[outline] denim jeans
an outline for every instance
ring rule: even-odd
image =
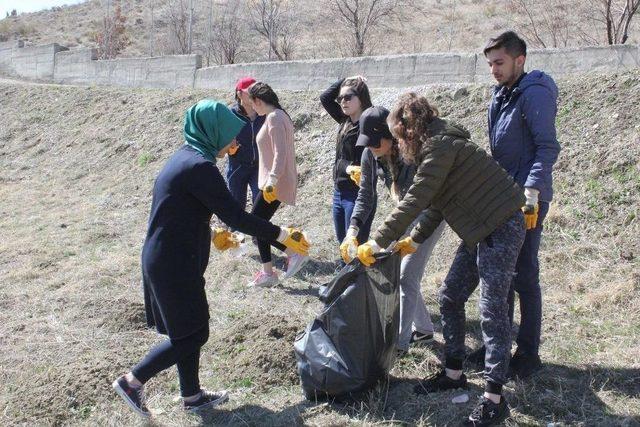
[[[339,243],[342,243],[346,235],[346,232],[349,227],[351,218],[354,208],[358,193],[357,189],[353,191],[345,190],[335,189],[333,199],[333,216],[335,232]],[[366,242],[369,238],[371,226],[375,213],[377,204],[373,209],[366,221],[360,227],[357,239],[360,244]]]

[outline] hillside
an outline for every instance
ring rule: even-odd
[[[420,12],[407,8],[401,17],[373,30],[367,54],[385,54],[452,51],[479,51],[490,37],[506,29],[515,29],[527,36],[531,47],[543,47],[528,28],[528,15],[522,10],[514,9],[512,0],[409,0],[420,7]],[[105,1],[91,0],[77,5],[59,7],[39,12],[22,14],[0,20],[0,40],[18,37],[34,44],[59,43],[70,47],[83,46],[95,46],[94,35],[101,28],[105,11]],[[605,45],[606,37],[599,4],[577,0],[535,2],[526,0],[538,25],[537,30],[546,47],[579,46],[597,43]],[[350,28],[330,15],[326,0],[291,0],[283,3],[290,5],[291,37],[294,42],[293,59],[302,59],[350,56],[347,50]],[[126,36],[129,42],[119,56],[150,56],[151,4],[153,8],[155,34],[153,45],[154,55],[177,53],[169,35],[171,23],[168,10],[177,10],[180,2],[186,6],[187,0],[121,1]],[[230,16],[242,33],[240,49],[236,62],[253,62],[268,59],[268,43],[251,29],[248,1],[233,1]],[[203,54],[203,65],[214,64],[214,57],[208,58],[206,46],[210,1],[194,0],[194,52]],[[636,16],[630,28],[628,44],[640,43],[640,19]],[[214,2],[214,15],[223,13],[229,0]]]
[[[19,84],[2,80],[0,86],[0,199],[0,424],[131,425],[139,422],[110,389],[110,380],[130,367],[159,336],[144,328],[139,259],[148,214],[153,180],[165,161],[180,144],[183,110],[202,97],[230,98],[230,93],[106,88]],[[546,224],[541,256],[544,305],[542,356],[547,368],[528,382],[509,383],[505,391],[513,409],[513,423],[533,425],[640,425],[640,124],[640,70],[616,75],[583,75],[560,81],[559,138],[563,148],[555,173],[556,196]],[[149,405],[156,412],[159,425],[212,424],[285,425],[330,425],[392,423],[443,425],[468,412],[482,382],[479,374],[470,375],[472,402],[458,406],[449,402],[456,393],[417,397],[410,391],[417,379],[433,372],[443,349],[441,332],[432,348],[414,349],[394,366],[391,383],[355,406],[306,403],[297,384],[292,341],[322,306],[316,298],[317,287],[331,278],[338,252],[331,225],[331,168],[335,128],[329,117],[321,113],[316,93],[282,93],[282,102],[296,122],[297,155],[301,180],[299,206],[278,211],[275,223],[302,225],[311,238],[313,260],[298,277],[266,291],[244,286],[258,266],[255,247],[243,259],[213,252],[206,276],[211,315],[211,337],[203,352],[201,377],[205,388],[230,388],[232,401],[204,420],[184,416],[174,398],[178,395],[175,371],[167,372],[148,383]],[[449,87],[418,88],[439,106],[445,116],[469,127],[475,140],[486,146],[485,115],[490,87],[477,84],[455,92]],[[436,291],[450,264],[457,240],[448,229],[428,266],[422,289],[440,331]],[[468,346],[475,349],[479,341],[477,291],[468,307]],[[373,90],[374,103],[389,106],[402,90]],[[380,206],[377,221],[391,208],[387,199]]]

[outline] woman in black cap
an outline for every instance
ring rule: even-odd
[[[393,200],[398,204],[412,185],[416,167],[403,162],[399,154],[397,141],[393,138],[386,122],[389,111],[383,107],[375,106],[365,110],[359,120],[360,132],[356,145],[365,147],[361,159],[361,170],[360,187],[347,234],[340,248],[343,261],[350,262],[355,256],[358,243],[357,236],[359,228],[366,218],[373,217],[377,196],[378,168]],[[400,275],[400,328],[397,349],[399,355],[405,354],[411,345],[423,345],[432,341],[434,329],[430,314],[422,296],[420,288],[426,265],[435,245],[443,232],[445,222],[442,222],[430,237],[417,247],[415,252],[402,257]],[[405,231],[407,236],[413,227],[414,223]]]

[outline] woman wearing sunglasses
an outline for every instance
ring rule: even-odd
[[[320,101],[327,112],[339,125],[336,143],[336,152],[333,170],[334,189],[333,202],[333,216],[335,232],[339,244],[344,240],[348,228],[359,190],[359,183],[360,161],[364,147],[357,147],[356,143],[359,133],[359,119],[363,111],[372,106],[369,90],[362,76],[354,76],[337,81],[326,90],[320,97]],[[370,215],[358,229],[357,240],[363,242],[367,240],[375,211],[375,205]]]

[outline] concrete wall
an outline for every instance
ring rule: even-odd
[[[617,45],[613,46],[599,46],[575,48],[530,50],[527,55],[526,70],[538,69],[546,72],[555,78],[559,78],[577,73],[595,72],[617,72],[627,69],[640,67],[640,47],[633,45]],[[477,82],[487,82],[492,81],[484,55],[479,55],[475,74]]]
[[[96,51],[92,49],[78,49],[66,52],[62,52],[56,55],[56,68],[54,76],[55,81],[61,83],[82,83],[134,87],[176,88],[183,87],[193,87],[195,70],[201,67],[201,57],[197,55],[177,55],[147,58],[125,58],[110,60],[96,60]]]
[[[96,49],[86,49],[77,49],[60,52],[55,55],[55,67],[53,80],[58,83],[75,84],[92,83],[91,77],[94,73],[94,62],[97,58],[97,53]]]
[[[402,87],[440,83],[473,81],[476,63],[475,54],[450,54],[421,54],[335,59],[242,64],[202,68],[196,71],[195,88],[229,89],[233,87],[239,77],[250,75],[259,80],[266,81],[276,89],[299,90],[313,90],[325,88],[339,78],[358,74],[366,76],[371,87]]]
[[[171,88],[188,87],[230,90],[239,77],[249,75],[269,83],[278,90],[320,90],[341,77],[359,74],[366,76],[371,87],[405,87],[444,83],[492,82],[483,54],[469,53],[442,53],[330,59],[229,65],[201,68],[201,57],[197,55],[180,55],[146,58],[124,58],[112,60],[98,60],[94,49],[68,49],[57,44],[23,47],[21,42],[0,43],[0,73],[26,78],[52,80],[61,83],[113,85],[117,86]],[[541,69],[557,78],[572,74],[594,71],[611,72],[640,67],[640,47],[631,45],[538,50],[530,50],[527,61],[527,69]]]
[[[56,53],[68,50],[67,48],[56,43],[51,44],[25,47],[12,49],[12,56],[11,61],[14,74],[31,79],[52,80],[54,75],[55,57]]]

